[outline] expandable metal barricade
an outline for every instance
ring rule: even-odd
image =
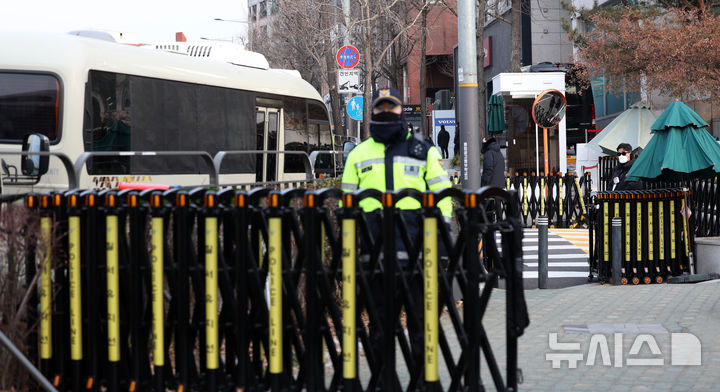
[[[599,192],[591,198],[590,253],[589,279],[596,277],[602,282],[608,282],[611,276],[612,242],[611,220],[618,216],[622,221],[621,284],[661,283],[670,277],[689,272],[690,252],[693,239],[692,230],[680,212],[685,208],[689,191],[678,188],[653,190],[631,191]]]
[[[522,176],[516,172],[514,176],[506,175],[506,189],[513,189],[518,192],[521,203],[521,214],[523,223],[528,227],[535,226],[538,216],[547,216],[551,226],[565,228],[586,225],[587,219],[586,198],[590,195],[587,190],[591,188],[591,177],[588,172],[582,177],[578,177],[575,172],[564,175],[556,173],[546,177],[542,172],[538,177],[534,172],[529,175],[524,172]]]
[[[515,391],[518,383],[517,340],[528,323],[522,280],[522,227],[517,194],[494,188],[482,188],[478,193],[450,189],[434,194],[407,190],[389,193],[367,190],[345,195],[335,188],[316,191],[293,189],[278,192],[260,188],[241,194],[230,188],[219,192],[204,190],[69,192],[26,196],[26,206],[39,210],[44,236],[53,238],[52,251],[38,263],[40,324],[38,331],[40,369],[60,391],[176,390],[180,391],[341,390],[484,390],[480,373],[482,353],[496,390]],[[502,375],[482,320],[497,278],[506,279],[506,376]],[[417,199],[424,207],[416,212],[422,229],[411,239],[404,216],[394,205],[405,196]],[[436,204],[446,196],[456,200],[460,235],[454,240]],[[403,322],[424,325],[423,363],[415,363]],[[366,198],[378,199],[383,206],[380,230],[371,226],[358,204]],[[408,252],[408,267],[399,264],[393,233],[398,230]],[[465,315],[461,319],[453,295],[453,283],[462,289]],[[380,282],[385,305],[379,309],[370,292]],[[410,295],[413,277],[423,282],[423,298]],[[449,334],[457,336],[462,352],[452,351]],[[374,328],[382,338],[382,345],[373,345],[370,336]],[[401,385],[399,369],[406,366],[410,379]],[[364,244],[370,260],[359,259],[359,243]],[[360,373],[361,350],[370,371]],[[502,234],[502,250],[496,248],[495,233]],[[491,219],[490,209],[501,211],[499,220]],[[444,310],[451,323],[438,322]],[[404,363],[396,363],[396,346]]]

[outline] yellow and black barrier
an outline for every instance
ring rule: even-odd
[[[41,235],[33,256],[38,262],[38,314],[37,356],[42,373],[60,390],[84,391],[197,390],[279,390],[344,391],[409,389],[414,390],[484,389],[480,368],[481,355],[490,368],[491,383],[499,390],[517,390],[517,340],[529,322],[522,289],[522,206],[517,194],[493,187],[470,193],[451,188],[438,193],[406,190],[385,193],[369,190],[343,194],[339,189],[271,191],[259,188],[243,194],[230,188],[215,192],[200,188],[191,190],[74,192],[27,196],[25,205],[39,212]],[[506,280],[506,374],[501,371],[481,319],[498,278]],[[436,204],[444,198],[455,199],[455,236]],[[422,208],[402,211],[396,203],[413,198]],[[395,363],[399,351],[410,375],[403,380]],[[464,301],[464,317],[458,312],[453,286],[459,287]],[[375,200],[384,208],[366,214],[360,206]],[[450,336],[457,336],[461,350],[451,349]],[[501,236],[502,249],[498,249],[494,236]],[[481,282],[488,282],[480,293],[477,288]]]
[[[621,284],[661,283],[674,276],[689,272],[690,252],[692,248],[693,234],[692,222],[682,215],[683,206],[691,195],[691,191],[682,188],[659,189],[631,191],[599,192],[591,198],[590,255],[590,278],[597,277],[602,283],[611,279],[612,242],[617,240],[622,244],[621,257],[622,263]],[[621,238],[613,239],[610,222],[615,216],[622,220]]]
[[[568,173],[564,175],[559,173],[553,173],[546,176],[544,172],[537,175],[533,172],[521,174],[516,172],[514,176],[507,175],[505,189],[513,189],[519,193],[522,205],[521,216],[525,226],[534,226],[537,218],[541,216],[548,216],[550,226],[561,228],[587,226],[588,215],[587,204],[591,187],[591,177],[588,172],[580,178],[574,173]]]

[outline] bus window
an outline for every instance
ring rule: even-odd
[[[254,108],[254,93],[240,90],[91,70],[86,100],[85,151],[206,151],[212,156],[219,151],[240,150],[252,150],[254,145],[252,133],[246,131],[251,128]],[[124,163],[117,157],[94,159],[88,166],[89,174],[151,174],[202,173],[205,166],[199,158],[135,157]],[[250,156],[233,156],[224,161],[220,173],[255,173],[255,160]]]
[[[60,90],[57,78],[48,74],[18,73],[0,72],[0,140],[4,142],[21,143],[26,133],[39,133],[48,137],[51,142],[58,142],[59,104]]]
[[[309,102],[308,107],[309,119],[312,120],[328,121],[328,115],[326,111],[324,106],[323,106],[318,103],[313,102]]]
[[[283,98],[284,106],[284,149],[287,151],[303,151],[307,153],[312,152],[309,144],[307,124],[307,118],[305,108],[305,101],[301,99],[289,97]],[[305,169],[302,156],[297,155],[288,155],[284,157],[284,173],[304,173]]]

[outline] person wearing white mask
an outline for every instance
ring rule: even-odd
[[[626,181],[626,176],[635,161],[632,156],[632,146],[627,143],[622,143],[617,146],[618,158],[618,163],[613,170],[609,185],[610,190],[627,190],[636,189],[638,184],[633,181]]]

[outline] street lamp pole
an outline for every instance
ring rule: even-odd
[[[478,189],[480,185],[480,136],[478,106],[478,82],[476,52],[477,54],[476,41],[475,12],[476,13],[475,0],[458,0],[458,64],[457,68],[458,88],[457,92],[459,104],[458,111],[460,131],[460,148],[462,180],[463,189]]]
[[[226,22],[235,23],[248,24],[251,22],[248,20],[237,20],[231,19],[217,18],[212,19],[215,21]],[[232,43],[235,43],[235,36],[234,34],[231,40]]]

